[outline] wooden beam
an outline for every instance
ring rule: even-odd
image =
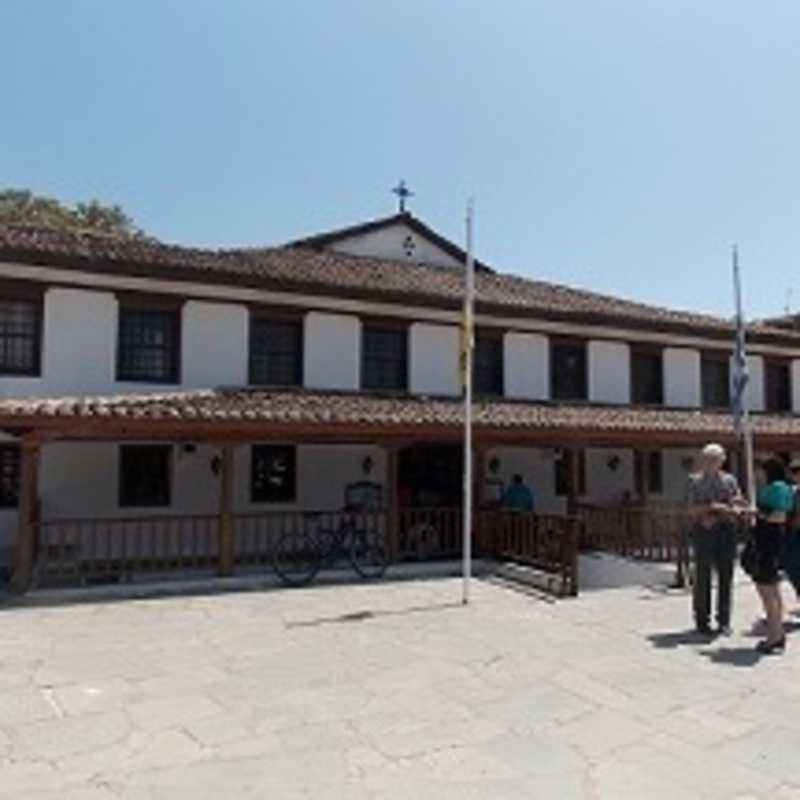
[[[384,448],[387,460],[386,479],[387,541],[388,556],[390,561],[394,561],[398,552],[399,529],[399,472],[398,465],[400,447],[390,445]]]
[[[15,546],[12,586],[15,591],[23,593],[29,589],[32,580],[38,523],[38,480],[40,453],[40,446],[38,442],[23,439],[20,444],[20,476],[18,518]]]
[[[570,468],[569,490],[567,498],[567,510],[568,514],[576,514],[579,499],[580,479],[580,456],[578,448],[572,447],[568,449],[569,454]]]
[[[235,469],[234,446],[225,443],[222,447],[219,499],[219,516],[218,531],[219,541],[218,568],[220,576],[229,576],[233,574],[235,542],[235,536],[233,510],[233,494],[235,482]]]
[[[649,499],[650,489],[650,450],[643,450],[638,452],[641,462],[642,495],[640,499],[642,505],[646,505]]]

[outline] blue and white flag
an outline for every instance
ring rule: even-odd
[[[738,436],[742,434],[747,417],[746,392],[750,377],[746,356],[745,337],[745,326],[742,308],[742,296],[737,247],[733,247],[733,274],[736,309],[736,340],[735,344],[732,385],[732,408],[734,427]]]

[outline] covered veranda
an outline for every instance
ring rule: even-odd
[[[417,444],[458,446],[462,436],[462,406],[457,399],[326,392],[224,389],[174,394],[0,401],[0,429],[19,441],[21,456],[18,521],[13,551],[13,587],[22,593],[33,586],[79,580],[133,578],[141,574],[193,570],[225,576],[270,565],[276,540],[286,530],[299,529],[315,516],[358,515],[359,524],[383,537],[391,561],[420,556],[419,530],[435,529],[437,539],[421,553],[427,558],[457,555],[461,548],[461,510],[453,504],[433,508],[404,506],[398,493],[400,453]],[[39,505],[39,465],[43,448],[77,442],[203,444],[218,451],[218,495],[215,514],[139,514],[119,516],[50,517]],[[673,558],[682,521],[674,512],[647,506],[645,497],[626,507],[580,508],[576,457],[572,457],[564,514],[505,512],[487,502],[483,478],[476,484],[473,540],[476,554],[529,564],[559,576],[563,593],[578,592],[577,555],[579,544],[644,558]],[[576,454],[581,448],[627,448],[643,455],[658,449],[697,447],[712,438],[732,447],[736,444],[728,414],[686,410],[488,400],[474,404],[475,474],[485,476],[486,455],[493,448],[551,448]],[[381,448],[386,458],[385,491],[381,507],[360,509],[306,508],[288,511],[241,511],[235,507],[236,448],[263,442],[370,445]],[[800,438],[800,420],[790,416],[754,415],[757,448],[779,451],[795,449]]]

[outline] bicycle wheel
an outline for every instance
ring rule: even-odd
[[[276,546],[273,558],[274,569],[279,576],[287,585],[295,587],[306,585],[315,577],[321,565],[320,553],[317,545],[313,539],[306,534],[297,532],[288,532],[281,536]]]
[[[387,567],[387,554],[383,534],[377,531],[352,530],[350,536],[350,558],[354,569],[360,577],[367,579],[377,579],[383,576]]]

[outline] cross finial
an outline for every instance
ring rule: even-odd
[[[390,191],[398,196],[399,206],[399,213],[405,213],[406,209],[405,204],[407,199],[414,196],[414,194],[407,186],[404,180],[400,180],[399,184]]]

